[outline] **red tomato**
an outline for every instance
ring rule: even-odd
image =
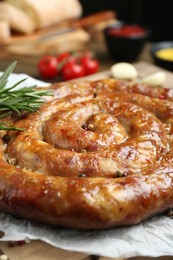
[[[73,58],[71,59],[66,63],[62,69],[62,75],[63,79],[68,80],[69,80],[81,77],[85,75],[85,69],[83,65],[77,60]]]
[[[38,64],[38,69],[41,76],[45,78],[52,78],[58,75],[58,64],[57,59],[53,56],[46,56],[42,58],[41,58]]]
[[[66,60],[70,57],[70,53],[66,52],[59,54],[57,58],[57,60],[59,64],[65,61]]]
[[[99,68],[99,64],[98,60],[95,59],[90,56],[86,55],[88,56],[85,56],[81,58],[81,62],[83,65],[84,66],[86,75],[88,75],[93,74],[97,72]]]
[[[68,61],[72,59],[72,57],[70,53],[68,52],[63,52],[65,53],[61,53],[57,58],[58,64],[58,69],[60,73],[61,73],[64,66]]]

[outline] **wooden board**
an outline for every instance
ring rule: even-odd
[[[41,241],[31,241],[30,243],[22,246],[9,247],[7,242],[0,242],[0,248],[4,253],[8,255],[10,260],[29,260],[27,259],[36,260],[73,260],[107,260],[116,259],[120,260],[120,258],[111,258],[88,255],[84,253],[80,253],[65,251],[66,250],[56,248],[52,246]],[[142,61],[134,64],[139,73],[139,76],[142,77],[147,76],[155,72],[163,70],[162,69],[151,64],[147,62]],[[137,257],[129,258],[129,260],[172,260],[173,256],[164,256],[162,257],[158,257],[154,258],[150,257]],[[94,80],[101,79],[106,77],[110,77],[110,71],[105,71],[83,79],[87,79]],[[165,71],[167,76],[167,80],[165,84],[166,86],[173,87],[173,73]]]
[[[86,31],[81,28],[78,28],[74,30],[68,30],[70,31],[59,35],[54,35],[50,37],[46,37],[45,39],[33,41],[23,42],[15,44],[11,44],[3,46],[3,54],[10,55],[17,55],[22,57],[31,56],[36,57],[40,57],[44,55],[52,54],[55,55],[62,52],[67,51],[74,51],[86,49],[88,44],[90,40],[90,36]]]
[[[30,34],[25,35],[17,34],[13,34],[8,38],[0,41],[0,48],[4,54],[9,55],[15,54],[22,56],[39,56],[49,54],[54,54],[59,53],[65,51],[71,51],[85,49],[87,48],[87,45],[91,38],[89,32],[93,27],[96,29],[101,30],[104,28],[99,26],[104,23],[105,26],[113,22],[116,23],[116,15],[114,11],[101,11],[79,19],[73,19],[69,20],[38,30],[37,30]]]

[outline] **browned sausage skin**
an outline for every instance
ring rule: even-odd
[[[164,90],[159,87],[142,86],[136,83],[108,79],[94,82],[56,84],[51,86],[55,96],[41,107],[39,113],[35,112],[27,115],[14,122],[16,126],[26,128],[24,132],[17,131],[1,132],[0,137],[0,210],[17,216],[50,224],[80,229],[102,229],[135,224],[167,209],[173,206],[173,174],[172,137],[173,105],[171,93],[169,89]],[[10,142],[5,140],[4,135],[8,135]],[[158,98],[161,94],[165,95],[163,100]]]

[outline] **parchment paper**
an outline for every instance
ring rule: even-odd
[[[0,230],[5,231],[5,236],[0,240],[2,241],[30,239],[39,239],[56,247],[72,251],[80,252],[84,252],[88,254],[101,255],[101,256],[127,258],[137,256],[149,256],[156,257],[166,255],[173,255],[173,219],[170,218],[163,215],[158,217],[155,217],[141,224],[132,227],[120,228],[104,231],[97,231],[83,232],[62,228],[60,229],[52,228],[48,226],[35,224],[25,220],[16,219],[10,216],[4,214],[0,214]]]
[[[1,241],[18,240],[22,240],[27,238],[31,239],[39,239],[56,247],[72,251],[81,252],[86,252],[84,253],[112,257],[120,257],[125,258],[137,256],[146,256],[157,257],[165,255],[173,256],[173,219],[165,215],[157,216],[141,224],[132,227],[120,228],[104,231],[99,231],[83,232],[61,228],[57,229],[44,225],[32,223],[29,221],[18,219],[11,216],[0,213],[0,230],[6,234],[0,240]],[[22,84],[27,85],[38,84],[38,86],[45,86],[48,84],[37,80],[36,80],[24,74],[16,75],[18,74],[13,74],[10,78],[9,85],[15,81],[22,79],[24,77],[28,77],[27,81]]]

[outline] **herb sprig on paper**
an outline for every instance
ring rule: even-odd
[[[27,79],[28,78],[25,78],[19,81],[13,85],[11,86],[7,86],[7,85],[9,78],[15,67],[17,62],[14,62],[10,64],[10,65],[5,71],[0,78],[0,120],[7,115],[13,111],[17,112],[20,116],[21,111],[26,111],[30,112],[37,111],[41,104],[45,102],[44,97],[45,96],[51,95],[49,91],[47,90],[36,90],[35,91],[36,85],[28,87],[22,87],[19,85]],[[5,122],[1,121],[0,124],[0,130],[23,130],[21,129],[16,128],[13,126],[8,126]]]

